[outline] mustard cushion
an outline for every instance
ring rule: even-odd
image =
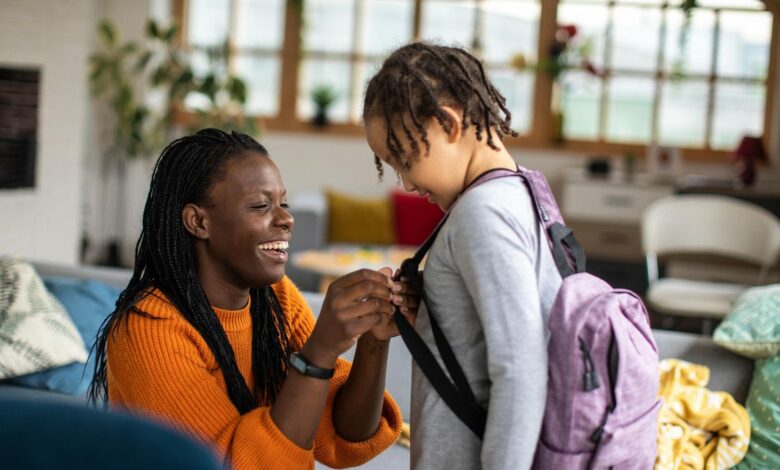
[[[395,242],[393,225],[391,201],[388,197],[369,198],[349,196],[329,189],[326,193],[328,205],[328,235],[329,243],[344,243],[389,245]]]

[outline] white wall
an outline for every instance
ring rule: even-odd
[[[92,29],[94,4],[93,0],[3,0],[0,4],[0,65],[9,66],[39,67],[41,71],[41,81],[38,122],[38,149],[36,165],[36,185],[34,189],[0,191],[0,218],[3,222],[0,232],[0,254],[10,254],[30,258],[74,264],[77,260],[79,246],[81,167],[83,161],[85,137],[85,115],[87,104],[86,62],[91,46],[89,33]]]
[[[280,168],[288,193],[330,188],[358,195],[374,195],[386,193],[395,183],[395,176],[388,171],[381,185],[377,180],[372,154],[364,139],[348,137],[329,137],[276,132],[265,135],[260,139]],[[510,148],[511,152],[520,165],[542,171],[546,176],[554,190],[560,187],[566,168],[584,166],[589,155],[553,150],[545,151]],[[731,167],[720,164],[687,163],[683,172],[715,176],[731,176]],[[617,155],[613,161],[617,169],[623,163]]]

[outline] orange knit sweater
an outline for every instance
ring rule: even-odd
[[[402,420],[398,407],[386,391],[379,430],[365,442],[349,442],[339,437],[331,420],[334,398],[349,375],[351,363],[339,358],[334,376],[331,380],[327,403],[317,430],[313,449],[303,449],[292,442],[280,431],[270,417],[270,407],[263,406],[241,416],[229,399],[222,374],[204,340],[158,290],[137,304],[138,308],[150,316],[133,314],[112,331],[107,347],[108,369],[108,393],[110,406],[140,411],[159,418],[214,446],[235,469],[313,469],[315,459],[332,467],[357,466],[369,460],[391,445],[399,436]],[[294,284],[285,278],[273,287],[289,322],[291,346],[297,350],[302,346],[312,331],[315,321],[310,309]],[[254,386],[251,371],[251,320],[248,306],[238,311],[215,309],[235,354],[238,366],[249,386]]]

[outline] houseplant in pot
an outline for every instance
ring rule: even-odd
[[[336,101],[338,97],[334,89],[328,85],[320,85],[311,90],[311,98],[315,106],[315,114],[312,123],[319,127],[324,127],[329,123],[328,112],[331,105]]]

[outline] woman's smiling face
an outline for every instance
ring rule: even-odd
[[[286,192],[278,168],[268,157],[259,153],[248,153],[228,159],[219,171],[216,181],[209,190],[206,205],[201,207],[204,213],[204,222],[207,235],[205,239],[205,263],[214,274],[235,286],[243,288],[268,286],[281,280],[284,275],[286,263],[288,259],[287,250],[294,222],[293,218],[288,211]]]

